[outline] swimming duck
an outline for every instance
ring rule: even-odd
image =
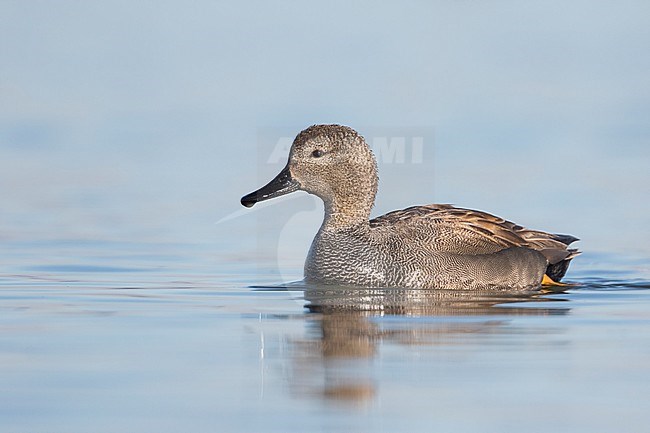
[[[324,220],[312,243],[304,266],[305,281],[314,283],[370,287],[391,287],[440,289],[536,289],[543,283],[558,283],[566,273],[569,263],[579,252],[567,247],[578,239],[572,236],[531,230],[485,212],[459,208],[445,204],[422,205],[394,211],[373,219],[369,219],[377,191],[378,179],[376,160],[364,138],[353,129],[339,125],[314,125],[300,132],[293,142],[286,167],[265,186],[241,198],[241,204],[251,208],[255,203],[301,190],[323,199],[325,211]]]

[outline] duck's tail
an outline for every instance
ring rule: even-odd
[[[545,273],[548,278],[555,282],[559,282],[563,278],[567,271],[570,263],[573,258],[581,253],[578,249],[567,248],[566,251],[568,253],[566,257],[556,263],[549,263]],[[567,246],[574,242],[580,240],[572,235],[554,234],[553,238]]]
[[[567,271],[571,260],[581,252],[576,249],[568,249],[569,255],[564,259],[557,263],[548,265],[545,273],[547,277],[548,277],[555,282],[559,282],[563,278]]]
[[[563,278],[567,271],[571,260],[581,253],[576,249],[566,248],[571,244],[579,239],[571,235],[557,234],[531,230],[527,230],[521,234],[523,238],[531,244],[546,257],[549,263],[545,273],[546,277],[557,284]]]

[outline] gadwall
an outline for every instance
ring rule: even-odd
[[[528,229],[487,213],[440,204],[417,206],[395,211],[373,219],[369,219],[377,191],[378,181],[376,161],[364,138],[351,128],[338,125],[314,125],[299,133],[293,142],[286,167],[264,187],[243,197],[241,204],[249,208],[258,202],[300,190],[316,195],[324,201],[325,218],[312,243],[304,268],[305,282],[368,287],[437,288],[446,289],[534,289],[543,284],[558,283],[567,271],[569,263],[579,252],[567,247],[578,238]]]

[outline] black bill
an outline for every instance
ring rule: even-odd
[[[241,204],[246,207],[252,207],[255,203],[290,193],[299,189],[299,185],[297,181],[292,178],[288,165],[272,180],[266,185],[258,190],[251,193],[241,198]]]

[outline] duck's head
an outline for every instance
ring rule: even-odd
[[[290,193],[297,190],[302,190],[321,197],[331,212],[347,212],[355,209],[369,212],[374,202],[378,182],[375,158],[363,137],[349,127],[338,125],[313,125],[298,134],[292,145],[287,165],[272,181],[260,189],[241,198],[241,204],[249,208],[258,202]]]

